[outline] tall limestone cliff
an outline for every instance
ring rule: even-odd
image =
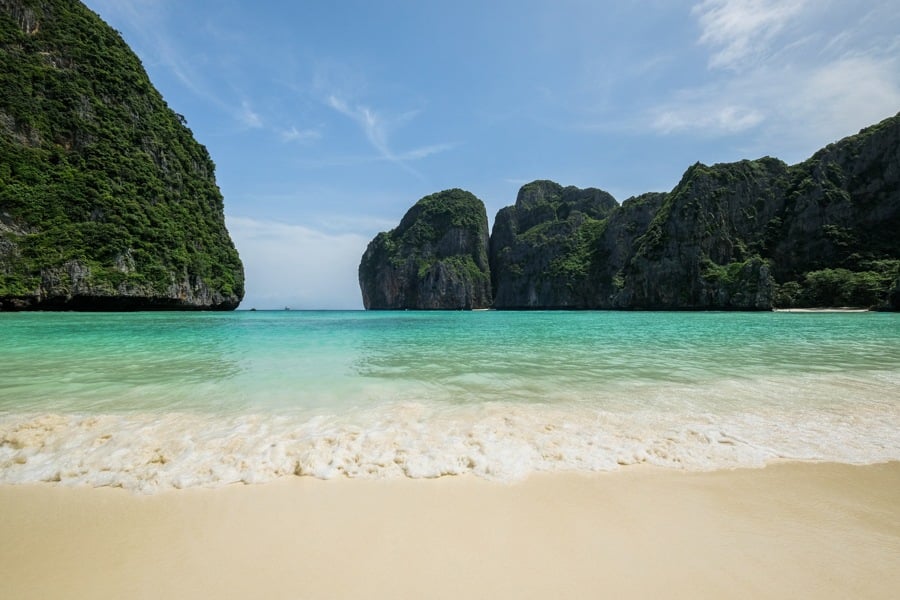
[[[772,262],[775,280],[780,284],[778,302],[785,305],[838,304],[879,307],[900,310],[900,114],[822,149],[806,161],[793,167],[782,210],[767,225],[768,239],[762,255]]]
[[[802,163],[791,166],[771,157],[709,166],[698,163],[689,168],[671,192],[642,194],[620,204],[601,190],[565,187],[550,181],[536,181],[521,187],[515,205],[498,211],[490,240],[490,270],[495,309],[770,310],[774,307],[860,306],[891,310],[900,308],[900,117],[896,116],[826,147]],[[410,233],[422,209],[413,208],[398,229],[373,240],[359,270],[366,307],[386,308],[450,308],[476,306],[459,301],[457,289],[422,281],[433,265],[437,241],[445,230],[426,236]]]
[[[569,308],[769,310],[778,306],[865,306],[897,310],[900,296],[900,146],[900,114],[827,147],[794,167],[772,158],[709,166],[698,163],[689,168],[671,193],[643,195],[613,207],[606,198],[602,210],[588,217],[564,218],[548,208],[529,212],[527,220],[517,221],[520,202],[499,211],[491,242],[495,308]],[[564,189],[550,182],[537,182],[522,188],[519,198],[528,197],[532,188]]]
[[[600,208],[588,219],[577,215],[562,222],[556,215],[542,215],[542,219],[532,220],[516,241],[518,264],[503,259],[513,251],[508,242],[506,214],[514,207],[503,208],[498,215],[492,239],[492,273],[496,283],[494,308],[548,308],[737,309],[746,310],[771,309],[775,286],[768,265],[752,251],[757,221],[768,222],[781,204],[781,187],[788,167],[774,158],[709,167],[698,164],[690,168],[676,187],[670,193],[651,193],[628,199],[620,206],[606,193]]]
[[[623,273],[627,283],[618,303],[626,307],[661,308],[769,309],[780,306],[862,306],[897,310],[896,290],[900,287],[900,162],[900,116],[896,116],[824,148],[808,160],[790,167],[772,158],[706,167],[699,164],[692,166],[664,202],[645,234],[637,240],[634,255]]]
[[[650,192],[625,200],[617,210],[613,211],[600,229],[598,237],[589,244],[590,251],[584,256],[587,263],[585,268],[589,273],[589,284],[587,293],[587,307],[608,309],[619,308],[631,308],[630,287],[626,287],[625,272],[634,254],[637,239],[645,233],[661,207],[667,198],[667,194]]]
[[[359,265],[359,279],[365,309],[470,309],[485,308],[491,305],[490,271],[487,252],[489,239],[486,212],[483,203],[471,193],[458,189],[452,189],[422,198],[406,214],[395,230],[380,233],[369,244]]]
[[[634,254],[622,273],[627,283],[617,301],[620,306],[660,309],[713,309],[768,310],[772,307],[774,288],[769,266],[759,255],[758,239],[763,230],[760,224],[768,223],[782,204],[788,169],[781,161],[765,158],[760,160],[708,167],[698,163],[688,169],[681,181],[667,196],[643,235],[635,240]]]
[[[151,84],[139,60],[114,30],[76,0],[0,0],[0,310],[45,309],[105,310],[162,309],[234,309],[241,300],[244,286],[242,263],[224,225],[223,200],[214,178],[214,165],[205,148],[195,141],[183,118],[172,111]]]
[[[492,229],[490,253],[495,306],[506,308],[584,308],[591,304],[586,291],[590,288],[589,272],[586,259],[592,243],[602,227],[603,220],[619,206],[611,195],[598,189],[565,187],[550,181],[536,181],[521,187],[515,206],[500,209]]]

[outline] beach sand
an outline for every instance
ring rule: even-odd
[[[774,312],[803,313],[859,313],[872,312],[872,310],[868,308],[850,307],[831,307],[827,308],[779,308],[773,309]]]
[[[270,598],[856,598],[897,598],[900,587],[900,463],[864,467],[827,464],[786,464],[748,470],[690,473],[636,467],[605,474],[537,474],[520,483],[504,484],[467,477],[447,477],[435,480],[319,480],[295,477],[268,484],[135,495],[119,489],[70,488],[53,485],[0,486],[0,598]]]

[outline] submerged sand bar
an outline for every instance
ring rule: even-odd
[[[694,473],[636,467],[608,474],[539,474],[511,485],[466,476],[424,480],[329,480],[290,477],[268,484],[135,495],[122,489],[69,487],[46,484],[0,487],[0,598],[623,598],[895,598],[900,586],[900,462],[879,465],[785,464],[759,469]]]

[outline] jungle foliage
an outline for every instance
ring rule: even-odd
[[[164,296],[175,281],[204,282],[211,290],[240,299],[244,292],[241,261],[224,226],[223,199],[214,179],[214,165],[206,149],[195,141],[184,117],[171,110],[151,83],[140,62],[119,35],[82,4],[68,0],[8,0],[0,9],[0,297],[25,296],[39,290],[48,271],[74,261],[90,270],[91,288],[108,291],[137,290],[143,295]]]

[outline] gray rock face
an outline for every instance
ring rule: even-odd
[[[592,188],[565,187],[550,181],[536,181],[521,187],[515,206],[503,208],[497,215],[492,232],[490,252],[494,291],[494,307],[514,309],[541,308],[585,308],[591,305],[589,263],[590,245],[604,221],[618,206],[614,198],[604,191]]]
[[[488,243],[487,217],[483,203],[469,192],[453,189],[422,198],[405,215],[396,229],[380,233],[368,246],[359,266],[359,278],[365,309],[416,309],[420,310],[485,308],[491,305],[490,271],[487,253]]]
[[[819,151],[808,160],[793,167],[772,158],[709,166],[694,164],[671,192],[645,194],[616,205],[611,197],[592,196],[600,202],[592,212],[586,205],[561,203],[564,188],[550,182],[536,182],[522,188],[515,206],[502,209],[497,215],[491,241],[491,263],[496,309],[536,308],[769,310],[775,305],[863,305],[896,310],[900,273],[900,114]]]
[[[783,202],[783,189],[788,169],[785,164],[774,159],[764,159],[707,167],[698,163],[687,171],[679,184],[666,197],[644,234],[635,240],[634,253],[624,271],[628,300],[619,300],[620,304],[630,307],[660,309],[722,309],[767,310],[772,308],[773,286],[768,267],[761,258],[756,243],[761,227],[775,215]]]
[[[590,277],[589,308],[624,309],[633,307],[633,289],[626,285],[626,269],[633,257],[636,246],[636,240],[645,233],[667,197],[666,193],[648,193],[625,200],[619,208],[612,212],[600,234],[593,245],[593,251],[590,255]]]
[[[771,226],[775,239],[770,251],[776,277],[781,281],[799,278],[803,273],[829,267],[844,266],[854,270],[864,269],[866,261],[888,258],[900,259],[900,114],[820,150],[809,159],[792,168],[792,176],[785,193],[784,206]]]
[[[825,148],[794,167],[772,158],[708,166],[698,163],[689,168],[672,192],[643,194],[619,204],[603,190],[565,187],[550,181],[536,181],[521,188],[515,204],[498,211],[490,240],[490,268],[495,309],[771,310],[774,306],[867,306],[896,311],[900,306],[900,114]],[[377,270],[360,268],[361,280],[374,278],[378,285],[363,284],[366,306],[444,308],[441,297],[459,297],[457,271],[421,267],[419,256],[433,256],[438,238],[405,234],[420,211],[414,207],[395,232],[376,237],[362,261],[390,265]],[[417,277],[428,285],[409,285]]]
[[[497,217],[491,242],[492,269],[495,285],[495,309],[547,308],[740,309],[771,309],[773,288],[768,265],[758,257],[752,258],[744,239],[753,237],[757,218],[767,222],[780,203],[771,201],[780,195],[776,183],[784,177],[788,167],[779,161],[764,159],[708,168],[698,164],[690,168],[679,185],[669,194],[651,193],[627,200],[620,206],[605,192],[564,188],[551,182],[536,182],[522,189],[515,207],[503,208]]]

